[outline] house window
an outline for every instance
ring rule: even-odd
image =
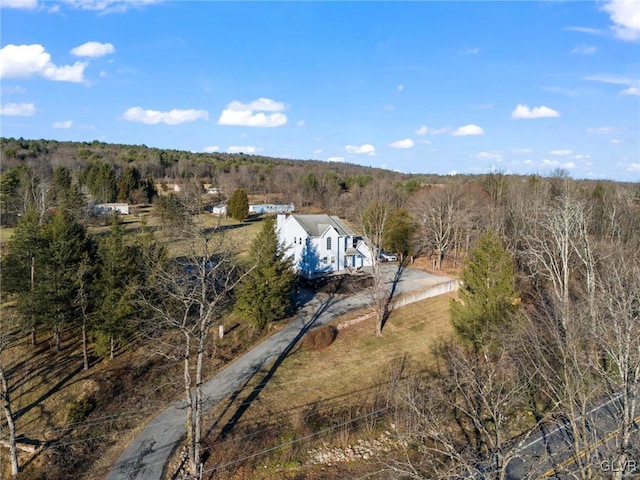
[[[331,237],[328,237],[326,243],[326,248],[327,250],[331,250],[332,246],[332,241]]]

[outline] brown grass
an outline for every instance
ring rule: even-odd
[[[442,338],[450,336],[449,303],[454,294],[448,294],[409,305],[392,312],[381,337],[375,337],[375,321],[372,317],[341,330],[331,347],[316,351],[298,347],[273,373],[268,365],[241,391],[233,402],[218,406],[211,414],[209,422],[218,422],[208,445],[216,462],[230,461],[254,453],[261,468],[255,470],[249,465],[245,465],[243,478],[251,479],[272,478],[313,478],[312,473],[297,463],[305,457],[305,451],[319,441],[338,442],[345,445],[362,434],[362,429],[375,429],[376,420],[358,426],[350,425],[330,432],[330,437],[325,435],[297,442],[298,439],[371,411],[378,406],[390,390],[389,380],[399,372],[398,364],[410,365],[404,373],[419,371],[432,362],[432,349]],[[232,433],[224,438],[217,437],[220,426],[225,425],[234,414],[256,391],[260,392],[235,426]],[[362,311],[350,313],[333,321],[334,326],[367,313]],[[234,478],[231,473],[239,468],[241,464],[234,464],[230,471],[218,471],[219,478]],[[351,478],[344,470],[338,469],[337,473],[320,478]],[[266,455],[261,453],[264,449],[285,444]],[[364,473],[375,466],[369,463]],[[363,467],[349,464],[348,469]],[[269,471],[272,477],[260,475]],[[278,467],[277,473],[269,469],[273,467]],[[282,466],[292,464],[288,470]],[[301,467],[305,473],[299,476]],[[266,385],[259,384],[266,379]]]

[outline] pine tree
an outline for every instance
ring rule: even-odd
[[[228,216],[238,221],[244,221],[248,216],[249,210],[248,197],[246,191],[241,188],[235,190],[232,194],[228,202],[227,207],[227,216]]]
[[[252,263],[255,267],[247,275],[239,288],[237,295],[236,312],[255,327],[262,328],[270,322],[280,320],[290,313],[292,306],[292,291],[295,280],[295,275],[292,268],[292,261],[284,256],[284,251],[278,240],[273,219],[269,218],[264,220],[262,229],[254,241],[250,251]]]
[[[459,291],[460,301],[451,300],[451,315],[453,327],[461,340],[478,348],[490,341],[491,335],[495,329],[508,326],[519,305],[515,284],[516,275],[512,256],[504,247],[497,235],[491,230],[480,237],[477,246],[470,252],[470,257],[463,267],[462,276],[463,285]]]
[[[414,221],[408,212],[403,209],[398,209],[390,217],[383,235],[383,246],[385,250],[399,255],[402,262],[406,256],[413,254],[413,247],[414,243],[413,238],[415,234],[416,228]]]
[[[59,210],[45,227],[44,235],[47,247],[47,257],[44,262],[40,279],[36,284],[36,292],[38,296],[36,303],[36,312],[40,314],[46,324],[53,330],[56,352],[61,350],[61,334],[63,323],[78,319],[76,302],[77,292],[77,273],[81,264],[85,258],[85,252],[91,258],[94,254],[94,245],[92,240],[88,235],[85,227],[77,221],[66,210]]]
[[[41,322],[35,311],[35,303],[38,296],[36,288],[36,282],[40,283],[43,279],[44,271],[42,267],[47,258],[44,230],[39,221],[38,215],[35,209],[31,208],[20,219],[8,246],[8,254],[0,257],[2,264],[2,290],[4,294],[14,294],[16,299],[16,307],[30,328],[33,346],[36,342],[36,331]]]
[[[110,234],[101,242],[98,248],[98,263],[99,279],[96,283],[101,294],[98,303],[94,331],[97,337],[97,349],[99,353],[108,354],[110,358],[114,358],[116,342],[123,340],[133,327],[132,319],[136,312],[134,294],[139,283],[140,275],[136,265],[137,250],[135,246],[125,245],[122,223],[118,216],[113,214]]]

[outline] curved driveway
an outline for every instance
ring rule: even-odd
[[[245,385],[263,366],[276,359],[285,357],[310,327],[324,324],[349,311],[366,307],[370,300],[365,293],[348,296],[316,297],[306,304],[293,321],[283,329],[268,338],[225,368],[203,386],[203,397],[206,411]],[[149,422],[128,447],[114,465],[108,476],[108,480],[157,480],[162,478],[165,468],[173,452],[185,436],[185,401],[177,401]],[[402,293],[425,290],[433,286],[450,281],[452,278],[433,275],[419,270],[405,269],[396,285],[394,292],[396,296]],[[396,265],[385,265],[383,271],[387,275],[388,283],[392,282],[397,270]]]

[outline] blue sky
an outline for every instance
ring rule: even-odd
[[[640,181],[640,0],[513,2],[241,2],[129,0],[70,0],[64,1],[1,0],[1,136],[137,144],[182,150],[256,153],[276,157],[343,161],[415,173],[485,173],[491,171],[546,174],[563,167],[574,177]]]

